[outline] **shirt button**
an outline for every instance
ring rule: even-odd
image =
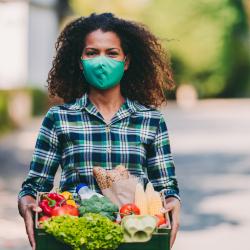
[[[108,147],[107,150],[108,153],[111,153],[111,147]]]
[[[106,132],[110,132],[110,127],[108,125],[106,128]]]

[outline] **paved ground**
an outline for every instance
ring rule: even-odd
[[[163,110],[169,127],[172,150],[175,158],[177,173],[179,180],[182,198],[182,216],[181,229],[174,250],[228,250],[249,249],[250,241],[249,237],[250,227],[250,119],[250,100],[216,100],[199,102],[193,109],[182,109],[171,103],[167,109]],[[0,250],[26,250],[30,249],[27,242],[23,223],[17,212],[16,203],[16,196],[22,181],[27,173],[32,152],[41,120],[37,119],[31,121],[25,129],[16,132],[0,140],[0,162],[1,166],[0,189],[1,204],[0,209]]]

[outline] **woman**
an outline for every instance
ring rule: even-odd
[[[158,191],[163,190],[166,196],[167,208],[172,214],[173,219],[172,226],[171,246],[173,245],[179,225],[179,217],[180,205],[174,165],[170,150],[167,128],[162,114],[156,108],[165,101],[164,91],[173,85],[168,62],[166,54],[157,40],[144,26],[136,23],[116,18],[110,12],[98,15],[94,14],[86,18],[82,17],[68,24],[59,36],[56,45],[57,54],[53,62],[53,67],[49,73],[48,84],[50,94],[63,99],[65,104],[52,107],[45,116],[39,133],[28,176],[22,186],[19,196],[19,211],[25,222],[27,232],[31,245],[35,250],[32,215],[35,210],[41,211],[35,205],[35,198],[38,191],[50,191],[53,186],[54,176],[60,164],[62,169],[60,188],[74,193],[79,182],[83,182],[96,191],[100,191],[93,177],[92,170],[93,166],[101,166],[107,169],[111,169],[117,165],[122,164],[126,166],[131,174],[148,177]]]

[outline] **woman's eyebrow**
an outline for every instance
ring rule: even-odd
[[[87,47],[83,50],[88,50],[99,51],[99,49],[92,47]],[[109,48],[105,50],[108,51],[116,50],[120,51],[120,49],[118,48]]]
[[[86,47],[85,50],[89,49],[90,50],[94,50],[98,51],[98,49],[96,48],[90,47]]]
[[[120,51],[120,49],[118,48],[108,48],[107,51],[113,50],[117,50]]]

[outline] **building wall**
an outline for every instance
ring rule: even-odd
[[[0,2],[0,89],[8,89],[18,87],[25,85],[27,79],[28,69],[27,60],[28,62],[27,54],[28,56],[27,36],[28,32],[28,2],[24,1],[11,1],[7,2]]]
[[[54,49],[56,38],[58,34],[58,20],[55,7],[57,0],[12,0],[0,2],[0,89],[9,89],[27,86],[36,86],[42,88],[46,85],[46,81],[48,73],[51,67],[54,54]]]
[[[55,8],[56,1],[51,0],[43,1],[37,1],[31,1],[29,7],[28,37],[28,77],[27,81],[28,85],[34,85],[38,87],[44,88],[49,71],[52,65],[52,60],[55,53],[55,44],[58,33],[58,21],[56,13]]]

